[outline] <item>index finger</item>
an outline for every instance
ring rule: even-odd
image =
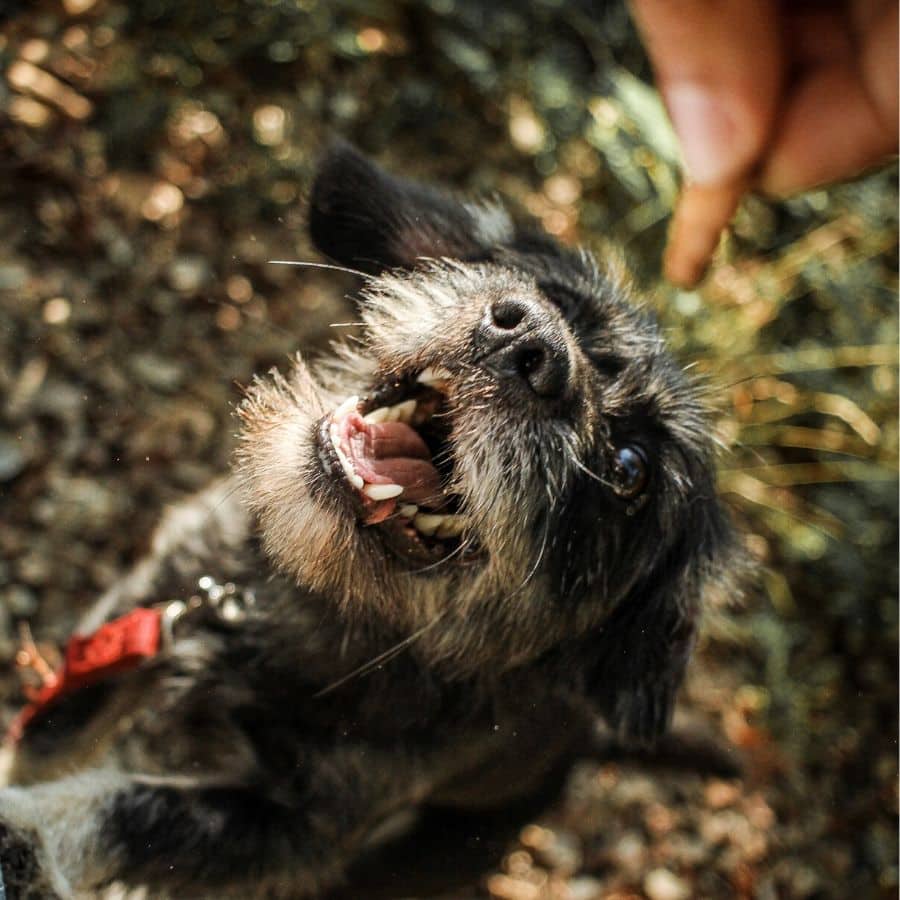
[[[654,68],[658,84],[680,142],[688,179],[674,211],[664,263],[665,275],[677,285],[692,286],[702,277],[722,232],[732,218],[752,172],[765,153],[770,138],[784,76],[780,10],[774,0],[749,3],[744,0],[685,0],[675,3],[665,0],[631,0],[631,9]]]
[[[670,226],[664,260],[664,274],[669,281],[683,287],[692,287],[701,279],[718,244],[722,232],[734,215],[740,201],[748,186],[746,179],[739,179],[718,188],[687,183],[677,202]]]

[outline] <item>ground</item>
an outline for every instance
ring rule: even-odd
[[[443,897],[524,900],[889,897],[897,892],[897,168],[777,205],[753,197],[745,203],[709,277],[697,292],[677,292],[659,280],[661,250],[678,178],[677,154],[638,43],[621,6],[551,0],[533,3],[234,0],[209,5],[160,0],[40,0],[0,5],[0,696],[7,721],[20,701],[13,664],[23,622],[46,644],[63,641],[79,612],[141,553],[161,510],[227,467],[235,425],[230,412],[252,372],[283,364],[291,350],[322,348],[353,315],[343,275],[271,265],[271,259],[317,259],[304,236],[304,197],[316,155],[329,134],[342,134],[395,169],[480,195],[501,194],[565,241],[582,241],[602,254],[615,244],[683,360],[696,362],[721,398],[722,488],[762,569],[746,599],[714,597],[678,715],[730,741],[744,764],[741,779],[621,761],[579,766],[558,803],[520,834],[472,889]]]

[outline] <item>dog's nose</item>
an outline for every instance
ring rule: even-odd
[[[537,395],[546,398],[558,397],[563,393],[568,383],[570,371],[569,351],[559,323],[538,301],[521,298],[504,298],[493,302],[487,307],[479,332],[486,352],[485,364],[499,375],[512,378],[525,384]]]

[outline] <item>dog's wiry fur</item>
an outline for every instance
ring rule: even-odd
[[[623,280],[585,253],[563,250],[542,234],[516,228],[501,207],[468,204],[386,174],[341,144],[326,157],[312,192],[310,223],[313,239],[330,258],[365,272],[361,336],[315,366],[298,358],[287,375],[273,373],[254,382],[240,410],[241,436],[234,474],[166,516],[149,557],[98,603],[79,630],[87,632],[133,608],[191,596],[203,575],[234,584],[257,599],[235,622],[202,611],[185,622],[171,648],[136,670],[65,698],[32,722],[12,759],[11,786],[0,791],[0,856],[10,897],[95,894],[114,881],[146,886],[150,896],[305,897],[332,883],[386,823],[425,804],[489,808],[529,790],[598,715],[628,740],[646,744],[665,730],[694,637],[703,593],[713,581],[728,589],[733,541],[715,494],[711,431],[697,388],[671,360],[651,319],[636,307]],[[447,560],[421,563],[402,558],[378,526],[362,524],[350,494],[321,459],[317,425],[347,398],[437,367],[446,370],[447,484],[467,527]],[[631,446],[647,464],[646,483],[634,491],[617,490],[618,455]],[[506,339],[518,333],[538,355],[526,357]]]

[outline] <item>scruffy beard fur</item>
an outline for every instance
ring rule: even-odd
[[[11,780],[42,784],[0,790],[0,862],[12,897],[97,892],[113,881],[147,886],[151,896],[310,896],[334,881],[388,819],[425,805],[494,806],[530,789],[596,716],[634,744],[651,742],[665,730],[693,642],[704,590],[733,590],[736,553],[730,529],[715,494],[713,441],[700,390],[670,358],[652,319],[636,305],[622,274],[512,221],[499,206],[472,205],[386,174],[345,144],[326,155],[311,194],[310,230],[323,253],[363,274],[360,335],[314,365],[298,357],[287,374],[273,372],[252,383],[240,408],[241,432],[234,476],[169,515],[148,558],[101,601],[80,629],[85,632],[134,607],[191,594],[207,574],[251,592],[256,602],[237,622],[200,619],[143,669],[103,685],[99,695],[58,702],[52,731],[40,715],[17,744]],[[78,755],[88,774],[61,775]],[[390,440],[403,451],[375,452],[375,440]],[[42,824],[50,811],[66,828]]]
[[[348,617],[388,622],[402,633],[423,631],[419,652],[457,676],[489,667],[498,671],[532,659],[566,636],[575,636],[600,616],[606,598],[599,596],[566,611],[542,601],[555,591],[542,559],[554,549],[550,512],[583,474],[581,438],[569,423],[546,421],[541,414],[525,422],[515,404],[505,401],[496,379],[478,367],[471,338],[482,316],[485,296],[534,293],[534,286],[513,271],[486,264],[426,263],[416,273],[385,275],[370,281],[363,296],[363,338],[315,369],[298,359],[287,379],[277,374],[255,383],[240,410],[243,426],[237,469],[248,503],[260,520],[266,550],[276,564],[300,583],[334,600]],[[406,373],[441,367],[451,372],[446,414],[452,423],[453,473],[446,490],[460,497],[472,540],[476,534],[485,562],[456,567],[451,550],[445,562],[403,565],[386,550],[376,529],[361,528],[340,499],[317,489],[328,477],[317,463],[316,423],[350,395],[364,395],[370,386]]]

